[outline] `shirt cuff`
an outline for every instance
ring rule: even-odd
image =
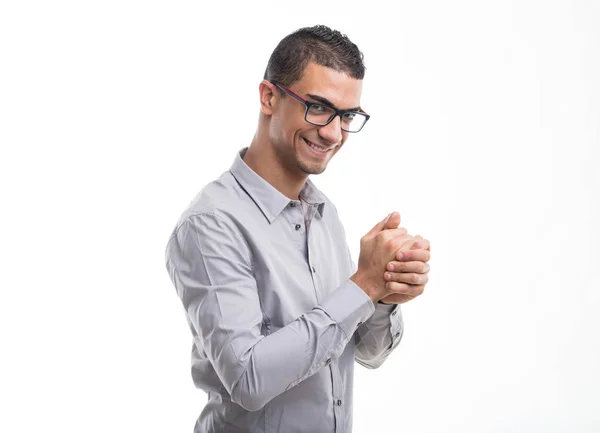
[[[378,309],[386,309],[390,311],[391,312],[398,304],[388,304],[378,301],[377,306]]]
[[[369,296],[357,285],[352,280],[348,279],[343,283],[320,304],[333,320],[337,322],[349,338],[363,322],[369,319],[376,309],[375,305]]]

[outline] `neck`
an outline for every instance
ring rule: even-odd
[[[284,195],[292,200],[298,200],[300,193],[308,178],[308,174],[299,172],[295,173],[291,172],[279,159],[268,142],[260,139],[260,134],[257,133],[245,154],[243,160],[250,168]]]

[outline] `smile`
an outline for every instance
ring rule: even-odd
[[[316,153],[320,155],[324,155],[328,152],[334,148],[327,148],[319,146],[303,138],[303,139],[308,146]]]

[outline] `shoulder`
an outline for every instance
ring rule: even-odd
[[[178,258],[182,261],[201,262],[200,256],[223,260],[234,260],[238,262],[251,263],[252,257],[250,245],[229,213],[217,206],[212,205],[202,207],[187,213],[181,218],[168,240],[165,253],[168,262],[170,258]]]
[[[243,199],[245,194],[229,171],[225,171],[218,178],[207,184],[201,189],[191,201],[182,213],[178,220],[174,229],[174,232],[178,231],[182,225],[192,225],[201,223],[208,220],[215,221],[220,221],[224,224],[236,226],[236,216],[239,206]]]
[[[247,243],[242,234],[244,224],[240,221],[240,217],[244,212],[245,203],[248,199],[246,194],[229,171],[225,171],[216,179],[207,184],[200,190],[183,211],[172,230],[168,240],[168,247],[175,239],[177,244],[183,244],[187,242],[227,243],[247,247]]]

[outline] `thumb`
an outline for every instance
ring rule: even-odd
[[[399,213],[397,212],[392,212],[384,222],[383,230],[388,229],[395,229],[399,227],[401,218]]]
[[[392,212],[388,216],[378,223],[367,233],[367,237],[372,237],[386,228],[396,228],[399,224],[400,221],[398,212]],[[392,226],[395,220],[397,220],[397,224],[394,226]]]

